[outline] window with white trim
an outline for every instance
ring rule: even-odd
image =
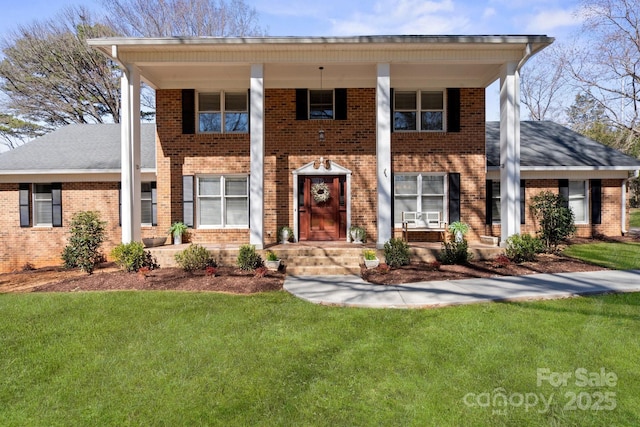
[[[53,222],[53,207],[52,184],[34,184],[33,197],[33,212],[34,226],[52,226]]]
[[[394,222],[398,228],[402,225],[402,211],[436,212],[440,212],[440,218],[446,218],[446,174],[410,173],[408,174],[398,174],[394,176]]]
[[[334,119],[334,90],[309,90],[309,119]]]
[[[247,92],[226,92],[203,93],[198,93],[198,131],[201,133],[248,133],[248,96]]]
[[[501,223],[501,192],[500,181],[493,181],[491,191],[492,191],[491,196],[491,207],[492,223]]]
[[[141,182],[141,225],[146,226],[152,226],[154,222],[153,219],[154,215],[153,214],[154,207],[153,203],[152,190],[152,182]]]
[[[396,90],[394,93],[394,131],[443,131],[445,127],[444,119],[445,115],[444,96],[444,91],[429,91],[425,90],[411,91]]]
[[[221,176],[198,176],[197,191],[197,209],[198,227],[203,228],[248,228],[249,215],[248,180],[247,176]]]
[[[574,214],[574,222],[584,224],[588,223],[588,205],[589,207],[588,198],[588,180],[578,180],[576,181],[569,181],[569,206]]]

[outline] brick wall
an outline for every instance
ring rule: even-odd
[[[602,179],[602,219],[601,224],[577,224],[576,236],[581,237],[593,237],[598,235],[613,236],[620,236],[621,232],[620,213],[621,209],[622,181],[619,179]],[[534,196],[544,191],[549,191],[555,194],[558,193],[558,179],[531,179],[533,180],[526,180],[525,201],[525,224],[521,226],[521,233],[529,233],[534,235],[538,229],[537,224],[529,208],[532,202]],[[494,224],[493,226],[485,225],[485,234],[499,237],[501,232],[500,225]],[[628,229],[629,223],[629,215],[628,196],[627,203],[626,229]]]
[[[119,206],[118,183],[114,182],[62,183],[62,201],[63,227],[35,227],[21,228],[19,214],[19,184],[0,184],[0,207],[3,213],[0,217],[0,237],[4,243],[0,248],[0,273],[21,269],[28,263],[37,267],[62,265],[61,253],[68,240],[69,224],[74,213],[91,210],[100,212],[102,220],[107,222],[106,229],[106,238],[101,250],[108,256],[112,248],[121,242],[121,231],[118,212]],[[163,231],[159,232],[157,227],[143,227],[142,233],[143,237],[150,237],[154,235],[164,235]]]
[[[461,89],[461,132],[448,132],[418,133],[396,132],[392,134],[392,165],[394,173],[405,172],[445,172],[460,173],[460,220],[470,225],[471,230],[467,237],[471,241],[478,240],[485,223],[485,191],[486,169],[485,142],[485,89]],[[401,234],[401,230],[397,229],[393,232],[398,238]],[[429,236],[418,236],[422,238]]]
[[[352,171],[351,224],[364,226],[371,241],[377,239],[376,131],[375,89],[347,89],[348,109],[347,120],[296,120],[296,101],[294,89],[266,89],[265,94],[265,244],[275,243],[277,228],[283,225],[293,226],[293,171],[322,156]],[[484,143],[485,131],[485,89],[461,89],[461,132],[447,132],[425,133],[392,133],[393,172],[461,172],[461,205],[462,219],[476,228],[483,226],[485,165]],[[182,175],[249,173],[249,135],[219,134],[182,135],[181,118],[181,90],[161,90],[156,93],[158,137],[158,219],[160,227],[168,227],[171,222],[182,220]],[[247,242],[249,237],[248,230],[196,230],[191,231],[191,240],[195,242]],[[318,143],[318,131],[324,129],[326,138],[323,143]]]

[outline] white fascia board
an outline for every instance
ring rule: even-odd
[[[597,178],[624,179],[628,177],[629,173],[633,173],[636,169],[622,168],[611,169],[575,168],[565,168],[561,169],[521,169],[521,179],[588,179]],[[494,180],[500,180],[500,175],[499,168],[488,168],[486,178]]]
[[[121,179],[120,169],[116,170],[91,170],[81,171],[75,170],[63,171],[59,170],[51,171],[27,171],[23,170],[13,171],[2,171],[0,174],[0,183],[37,183],[60,182],[119,182]],[[143,181],[155,181],[157,177],[155,169],[141,169],[141,176]]]

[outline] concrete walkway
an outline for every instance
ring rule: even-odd
[[[604,271],[552,274],[542,274],[476,279],[423,282],[399,285],[375,285],[364,281],[358,276],[287,276],[284,283],[284,289],[301,299],[320,304],[355,307],[384,308],[424,308],[494,301],[510,301],[560,298],[572,296],[616,292],[640,292],[640,270],[623,271],[603,270]]]

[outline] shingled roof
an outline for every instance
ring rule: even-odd
[[[579,170],[633,170],[640,169],[640,161],[619,151],[599,143],[557,123],[546,121],[522,121],[520,126],[521,132],[521,170]],[[486,127],[486,144],[487,166],[489,170],[499,168],[500,162],[499,148],[500,144],[500,122],[487,122]]]
[[[119,172],[121,160],[120,129],[120,124],[75,124],[66,126],[36,139],[13,150],[0,154],[0,173],[27,173],[49,171],[54,173],[111,172]],[[151,123],[141,124],[141,170],[155,170],[155,124]]]

